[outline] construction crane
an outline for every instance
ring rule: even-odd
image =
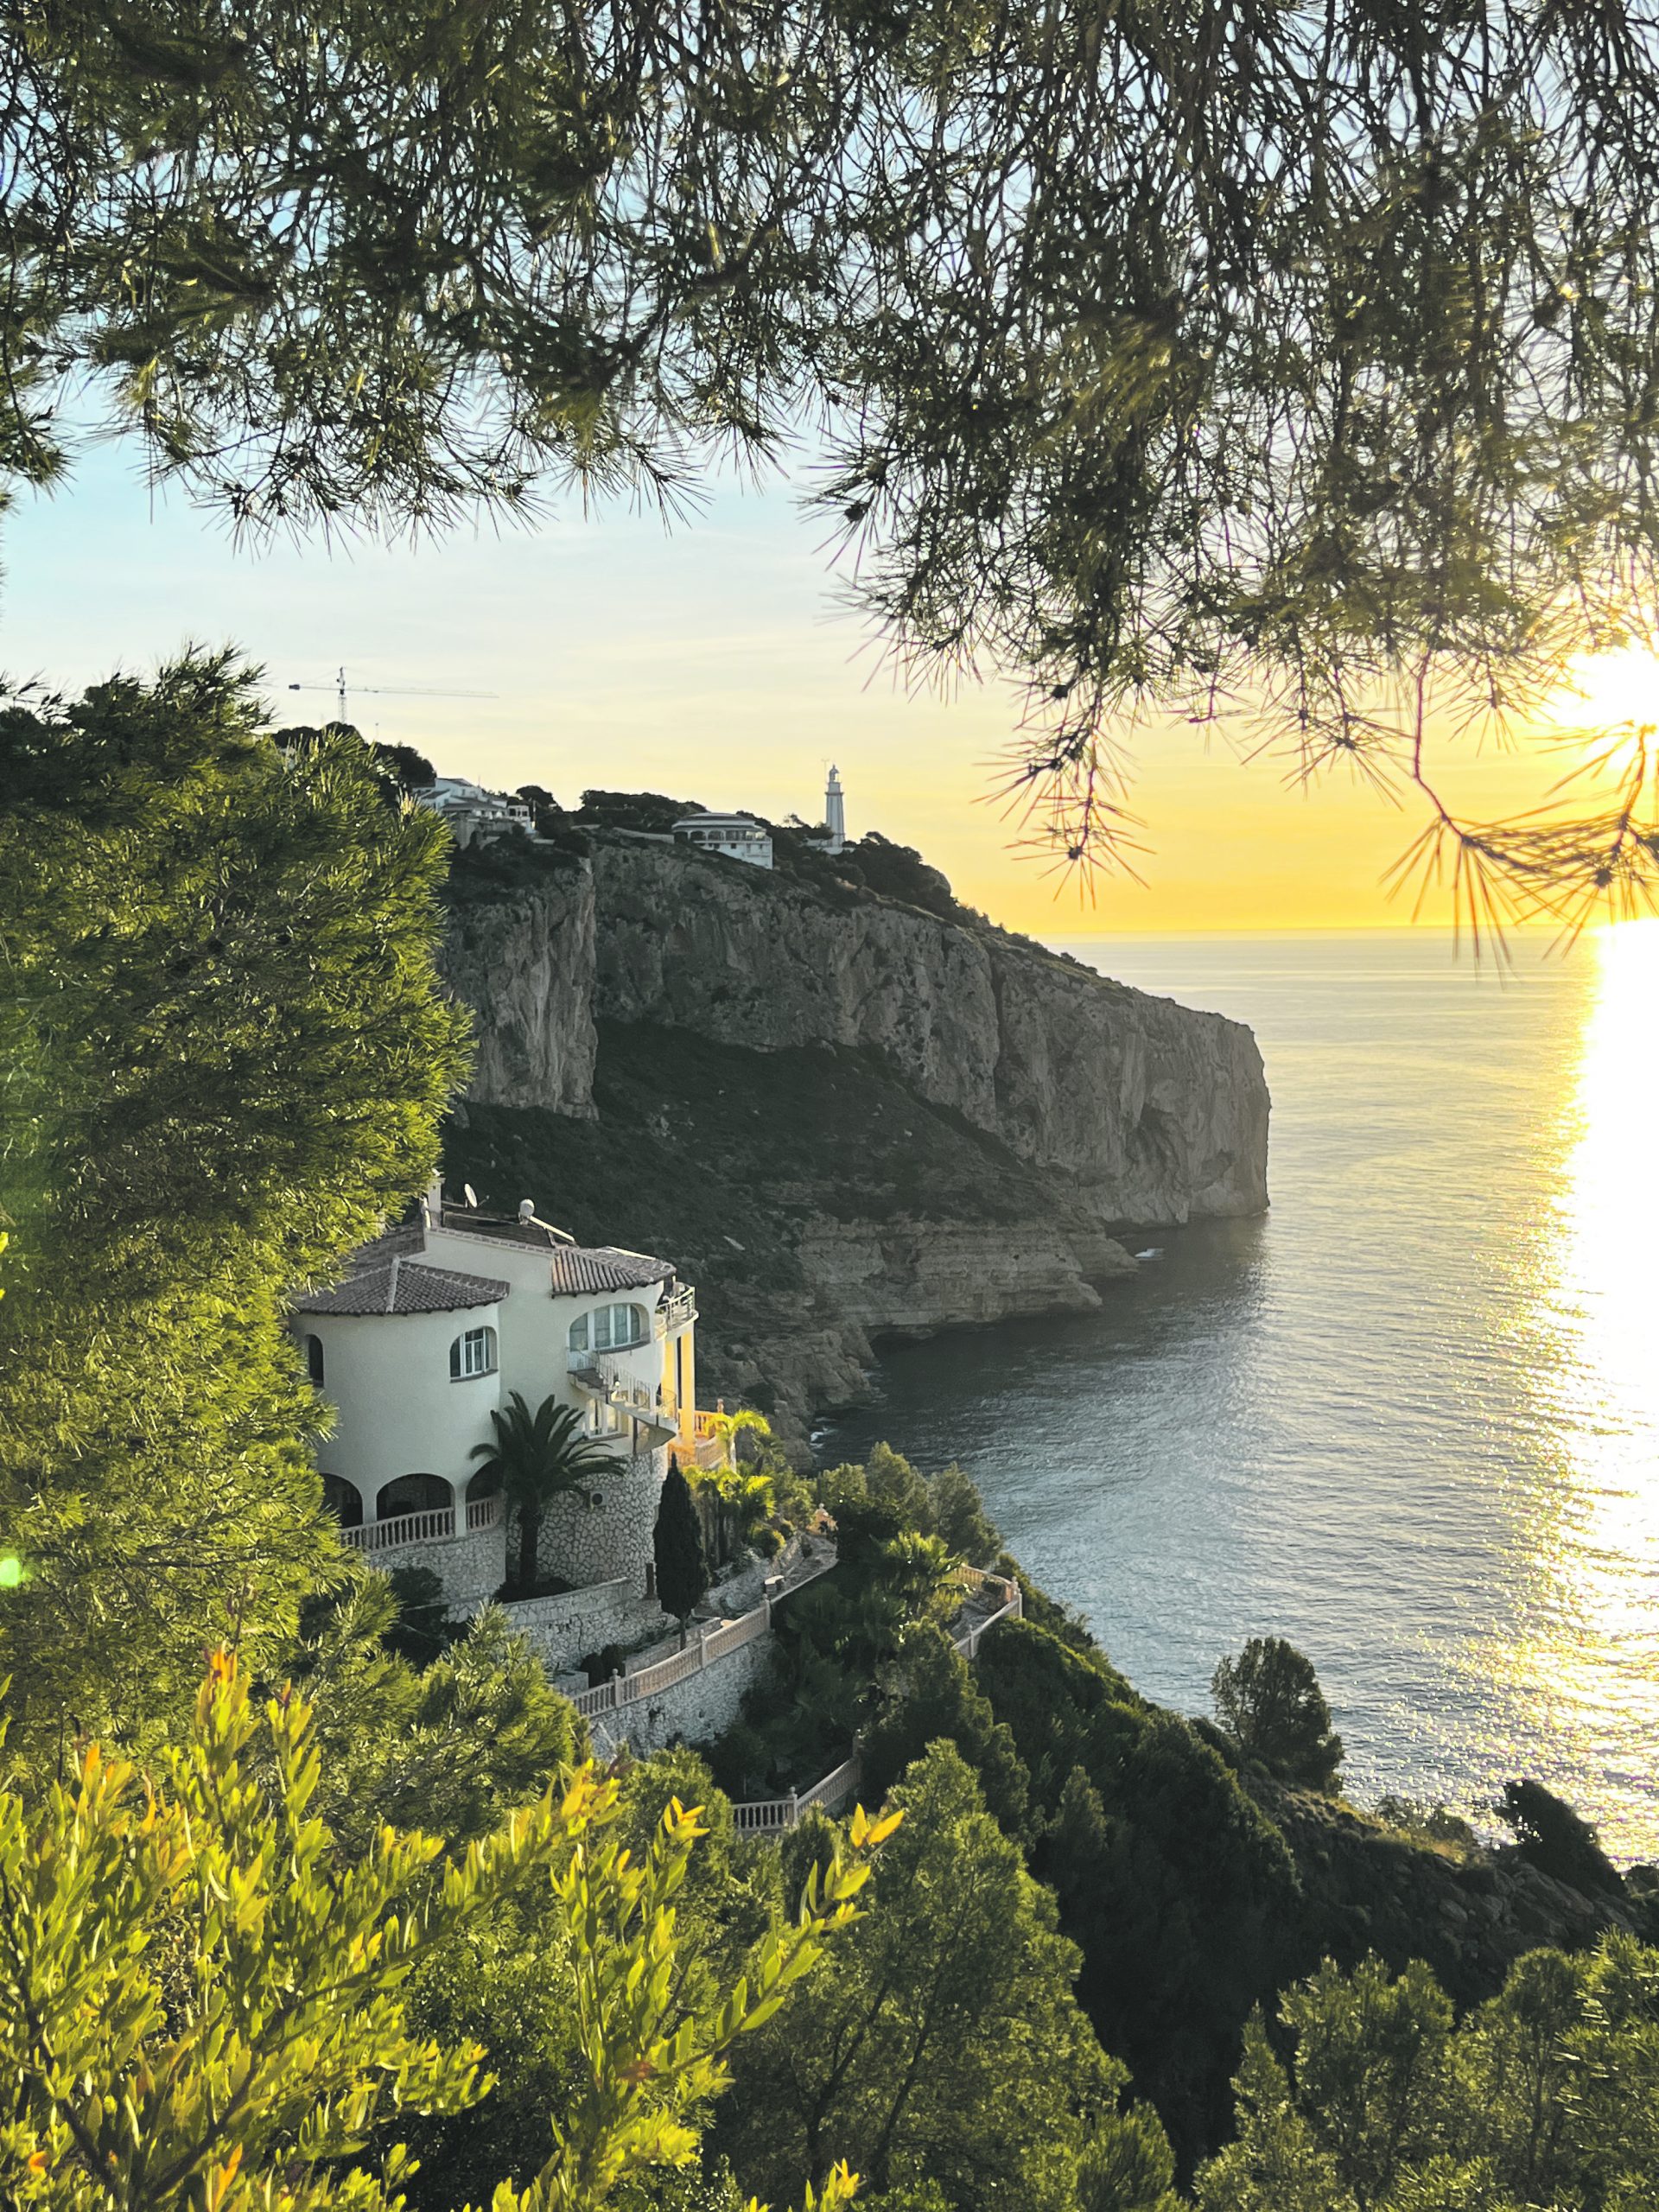
[[[360,684],[354,687],[362,695],[459,699],[493,698],[497,694],[489,691],[451,690],[421,688],[365,686]],[[339,721],[348,722],[348,690],[346,671],[341,665],[334,682],[328,684],[290,683],[285,687],[291,691],[316,690],[333,690],[336,695]]]

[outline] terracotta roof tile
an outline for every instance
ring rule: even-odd
[[[677,1273],[673,1263],[619,1248],[588,1248],[557,1246],[550,1252],[552,1291],[555,1295],[577,1295],[605,1291],[643,1287],[671,1279]]]
[[[340,1316],[401,1315],[461,1310],[499,1302],[510,1293],[507,1281],[464,1274],[397,1255],[360,1269],[336,1287],[300,1294],[292,1302],[296,1313]]]

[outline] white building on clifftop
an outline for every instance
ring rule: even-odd
[[[453,1606],[489,1597],[505,1580],[507,1537],[499,1498],[485,1494],[472,1449],[494,1437],[490,1414],[518,1390],[533,1410],[549,1397],[580,1409],[587,1433],[610,1443],[624,1470],[601,1484],[588,1503],[560,1499],[542,1523],[539,1570],[579,1586],[626,1579],[645,1595],[658,1503],[671,1448],[690,1463],[722,1454],[696,1409],[695,1294],[670,1262],[616,1248],[582,1248],[537,1217],[528,1200],[515,1220],[444,1205],[439,1190],[423,1205],[422,1222],[397,1228],[359,1249],[340,1284],[295,1297],[292,1320],[315,1385],[334,1409],[334,1427],[317,1453],[326,1495],[350,1542],[385,1568],[416,1564],[435,1571]]]
[[[763,824],[747,814],[708,811],[687,817],[675,823],[672,833],[675,842],[689,844],[696,849],[768,869],[774,864],[772,836]]]

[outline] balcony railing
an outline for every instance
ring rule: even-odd
[[[369,1553],[416,1544],[453,1541],[460,1535],[470,1535],[495,1526],[501,1517],[502,1502],[499,1495],[466,1502],[461,1509],[462,1526],[457,1529],[457,1509],[454,1504],[375,1521],[341,1529],[341,1539],[348,1547]]]
[[[569,1371],[574,1382],[596,1402],[596,1410],[622,1415],[672,1431],[680,1426],[677,1402],[673,1393],[662,1383],[645,1382],[632,1370],[619,1367],[601,1356],[589,1352],[570,1354]]]
[[[805,1791],[791,1791],[787,1796],[767,1800],[733,1802],[731,1808],[739,1833],[770,1834],[797,1827],[803,1812],[817,1806],[830,1813],[840,1809],[855,1795],[861,1781],[861,1761],[856,1747],[849,1758]]]
[[[663,1335],[694,1322],[696,1316],[695,1290],[686,1286],[664,1300],[656,1310],[657,1334]]]

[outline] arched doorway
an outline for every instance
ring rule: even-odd
[[[381,1489],[377,1500],[377,1518],[385,1521],[416,1513],[448,1509],[454,1504],[453,1492],[448,1482],[429,1472],[415,1472],[398,1478]]]
[[[354,1528],[361,1525],[364,1518],[362,1498],[355,1485],[345,1479],[324,1471],[321,1478],[325,1503],[343,1528]]]

